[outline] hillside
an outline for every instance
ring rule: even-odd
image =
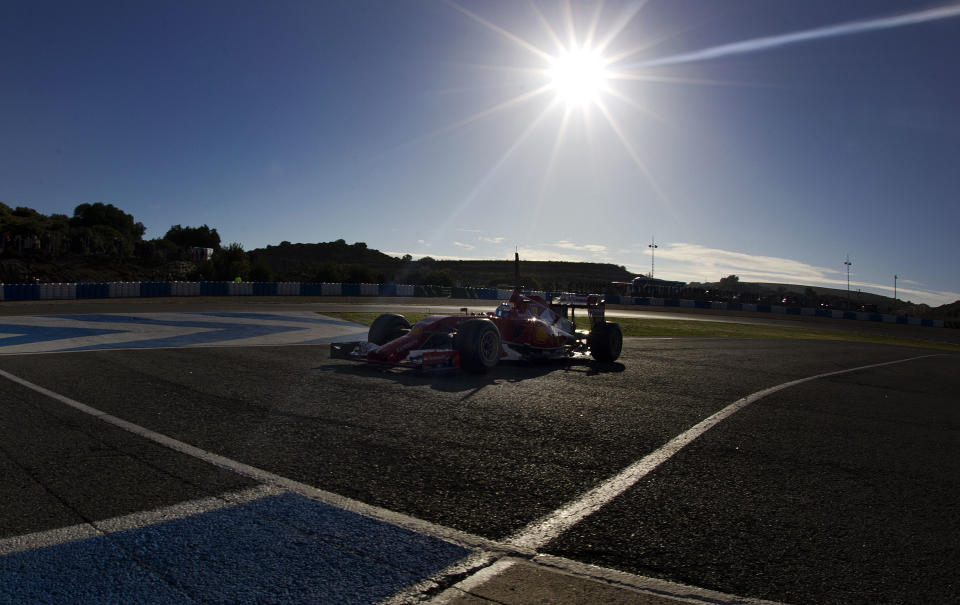
[[[399,283],[488,287],[508,287],[514,285],[514,264],[512,260],[438,260],[427,257],[414,261],[409,254],[402,258],[392,257],[369,247],[364,243],[347,244],[343,239],[333,242],[309,244],[284,242],[279,245],[249,251],[251,261],[262,263],[270,269],[278,281],[353,282]],[[634,276],[623,267],[610,264],[570,262],[521,261],[521,284],[528,287],[563,290],[601,289],[611,281],[627,281]]]

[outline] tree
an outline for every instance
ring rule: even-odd
[[[367,267],[362,265],[351,265],[347,272],[346,283],[372,283],[374,280],[373,272]]]
[[[183,227],[178,224],[172,226],[165,235],[164,238],[183,248],[196,247],[205,248],[220,249],[221,239],[216,229],[211,229],[205,224],[200,227]]]
[[[238,277],[244,280],[250,279],[250,262],[247,254],[243,249],[242,245],[238,243],[231,243],[226,248],[222,248],[215,253],[212,260],[215,280],[224,281],[232,281]]]
[[[719,280],[719,285],[721,290],[735,291],[739,290],[739,277],[732,274]]]
[[[445,286],[452,286],[455,284],[455,280],[448,269],[433,269],[426,273],[423,278],[423,283],[428,285]]]
[[[141,240],[146,228],[141,222],[134,222],[134,217],[111,204],[105,204],[98,202],[93,204],[85,203],[75,207],[73,216],[70,222],[72,227],[82,227],[93,228],[99,226],[104,226],[112,228],[133,242]]]
[[[313,277],[313,281],[320,283],[340,283],[345,281],[346,273],[340,265],[328,262],[324,262],[319,264]]]
[[[270,282],[274,281],[274,275],[272,270],[268,264],[262,259],[258,259],[252,263],[250,270],[250,280],[256,282]]]

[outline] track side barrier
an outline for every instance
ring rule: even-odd
[[[253,287],[253,283],[247,282],[227,282],[227,294],[231,296],[248,296],[252,295],[254,291]]]
[[[0,301],[63,300],[77,299],[190,296],[316,296],[447,297],[490,300],[507,300],[511,295],[513,290],[492,288],[448,287],[430,285],[346,283],[264,282],[143,282],[52,283],[34,283],[0,284]],[[677,307],[770,313],[931,327],[958,327],[956,322],[886,314],[763,304],[624,296],[612,295],[606,297],[608,304]],[[549,298],[559,294],[555,292],[531,291],[527,293]]]
[[[301,284],[298,282],[282,282],[276,284],[277,290],[276,294],[282,296],[290,296],[299,295]]]

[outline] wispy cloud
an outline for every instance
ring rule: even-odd
[[[504,241],[504,237],[494,237],[478,236],[477,239],[482,242],[489,244],[499,244]]]
[[[819,286],[843,289],[847,287],[846,274],[844,267],[823,267],[788,258],[753,254],[709,247],[697,244],[679,242],[660,245],[655,254],[656,276],[666,279],[688,282],[715,282],[728,275],[737,275],[743,282],[763,282]],[[638,273],[647,273],[650,251],[646,243],[634,243],[631,249],[610,250],[603,245],[560,240],[517,247],[521,260],[611,263],[624,266]],[[900,299],[936,306],[960,300],[960,293],[929,290],[915,281],[901,278],[898,282],[897,294]],[[429,254],[439,260],[490,260],[490,255],[482,251],[476,253],[474,244],[454,241],[454,246],[464,251],[465,255],[449,255]],[[879,284],[861,281],[852,273],[849,288],[893,297],[893,283]],[[493,237],[489,243],[500,244],[504,238]],[[406,253],[386,252],[394,256],[401,256]],[[513,249],[504,259],[512,258]],[[413,257],[423,257],[422,252]]]
[[[840,268],[821,267],[787,258],[749,254],[685,243],[671,243],[660,247],[656,253],[657,266],[663,268],[655,274],[660,277],[682,281],[716,282],[719,278],[733,274],[738,275],[742,281],[782,283],[830,287],[844,289],[847,285],[846,272]],[[936,306],[960,299],[960,294],[923,289],[922,284],[902,279],[896,293],[900,299],[908,299]],[[889,296],[893,296],[893,284],[877,284],[850,278],[850,288]],[[642,250],[642,254],[650,255],[650,250]]]
[[[907,26],[936,20],[954,18],[960,16],[960,4],[947,5],[889,17],[875,18],[821,27],[813,29],[741,41],[682,54],[646,61],[630,67],[651,67],[701,61],[770,49],[798,43],[832,37],[859,34],[884,29]]]
[[[550,244],[544,244],[547,246],[568,250],[573,250],[594,253],[601,253],[606,251],[607,247],[603,245],[591,244],[577,244],[566,240],[562,240],[558,242]]]
[[[556,242],[543,243],[526,246],[520,246],[518,250],[521,259],[534,260],[577,262],[600,262],[605,263],[614,262],[606,246],[594,244],[581,244],[564,240]]]
[[[745,280],[779,282],[786,283],[837,282],[841,270],[824,267],[818,267],[799,261],[779,257],[756,255],[706,247],[697,244],[679,243],[672,243],[665,245],[661,245],[656,252],[655,260],[671,261],[671,269],[675,268],[692,277],[689,281],[714,281],[726,275],[735,274]],[[674,267],[674,263],[690,266]],[[643,254],[650,254],[650,250],[644,250]]]

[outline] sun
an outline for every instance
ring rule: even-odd
[[[550,86],[556,93],[557,99],[571,106],[584,106],[595,102],[607,87],[608,74],[606,68],[606,62],[599,52],[585,48],[564,51],[551,59],[547,74],[550,81]]]

